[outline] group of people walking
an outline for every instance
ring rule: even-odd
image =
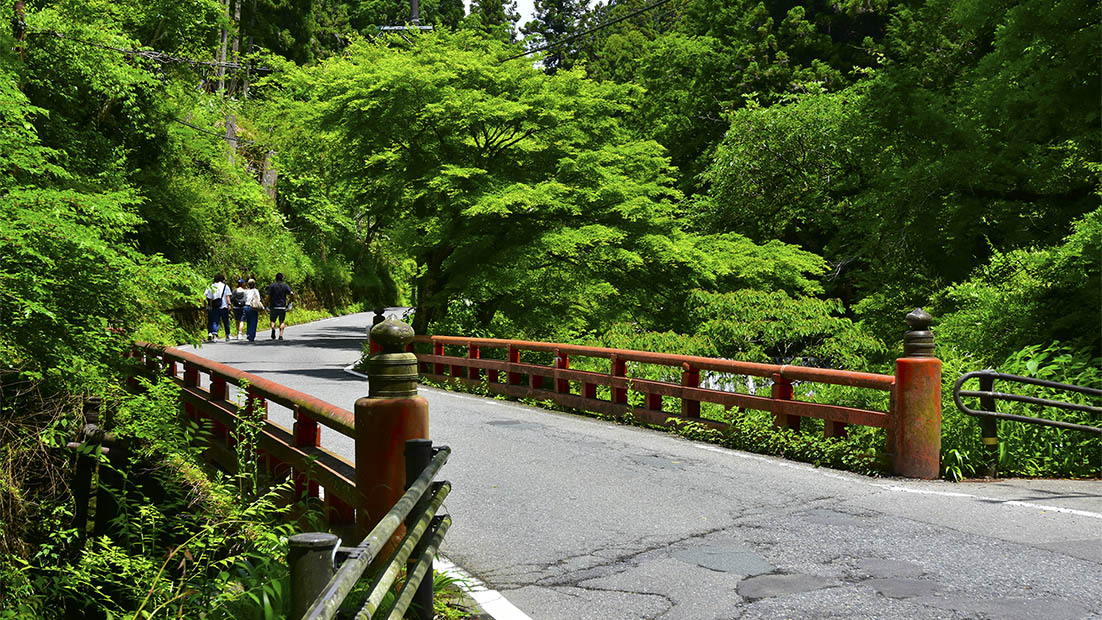
[[[230,311],[232,310],[237,327],[236,340],[243,340],[243,333],[249,342],[254,342],[260,313],[267,310],[270,318],[271,339],[278,339],[283,341],[286,324],[286,314],[294,295],[289,286],[284,282],[282,273],[277,273],[274,282],[267,287],[266,306],[253,278],[238,280],[236,289],[231,290],[223,274],[216,275],[205,293],[208,323],[208,341],[216,341],[218,337],[220,324],[225,328],[225,341],[230,341]]]

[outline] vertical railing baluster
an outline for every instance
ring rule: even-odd
[[[507,351],[507,359],[510,364],[520,364],[520,351],[515,345],[509,345]],[[508,385],[521,385],[521,373],[512,371],[507,372]]]
[[[468,344],[468,360],[475,360],[480,358],[480,351],[478,346],[473,344]],[[467,378],[473,381],[478,381],[480,378],[480,369],[471,365],[467,370]]]
[[[773,383],[771,393],[772,398],[776,400],[792,400],[793,394],[792,382],[778,373],[772,375]],[[800,428],[801,417],[774,412],[774,426],[780,428],[787,428],[798,432]]]
[[[686,362],[682,366],[682,378],[681,383],[683,387],[690,388],[697,388],[700,384],[700,371]],[[700,401],[685,396],[683,390],[681,398],[681,408],[682,416],[693,418],[700,418]]]
[[[433,341],[433,356],[440,357],[444,356],[445,352],[443,343],[439,342]],[[439,375],[444,375],[445,365],[441,362],[436,362],[434,370],[434,374]]]
[[[293,412],[294,422],[292,431],[293,437],[293,445],[297,447],[315,447],[320,446],[320,427],[317,421],[299,407],[295,406]],[[319,496],[319,484],[314,480],[308,479],[307,471],[296,471],[294,481],[294,493],[296,498],[302,498],[306,496],[315,498]]]
[[[613,378],[626,376],[626,361],[619,358],[617,355],[613,354],[611,360],[610,374]],[[627,387],[612,387],[612,403],[626,405],[628,401],[627,396]]]
[[[569,356],[560,352],[562,351],[556,350],[555,365],[556,368],[562,370],[569,368]],[[556,379],[556,392],[562,394],[570,394],[570,389],[569,380],[559,378],[561,379]]]

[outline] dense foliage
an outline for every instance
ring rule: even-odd
[[[1102,269],[1099,108],[1102,7],[1085,0],[807,0],[672,0],[645,12],[643,0],[539,0],[531,20],[520,25],[513,0],[447,0],[420,2],[420,28],[394,32],[411,17],[403,0],[115,0],[33,0],[0,38],[0,560],[0,588],[27,594],[26,613],[84,613],[77,600],[117,614],[134,613],[143,602],[182,612],[196,600],[216,601],[228,615],[261,615],[274,592],[234,598],[252,583],[233,558],[277,555],[278,537],[250,511],[257,498],[237,504],[206,482],[204,500],[220,506],[203,522],[147,500],[137,517],[209,532],[221,518],[242,517],[259,528],[201,546],[233,571],[150,575],[179,536],[152,540],[145,555],[112,539],[82,545],[64,526],[71,503],[57,446],[76,436],[82,396],[103,395],[144,451],[137,466],[156,471],[165,488],[195,483],[183,442],[165,442],[168,415],[126,416],[125,411],[167,412],[167,401],[133,401],[118,390],[123,350],[133,338],[178,343],[196,339],[188,318],[213,273],[286,277],[314,308],[409,303],[418,330],[585,343],[883,372],[899,349],[902,315],[917,305],[933,311],[948,393],[958,374],[985,366],[1099,387]],[[1005,424],[1000,466],[1006,474],[1098,476],[1102,446],[1076,433]],[[883,438],[870,434],[836,445],[775,434],[763,420],[746,419],[724,442],[862,470]],[[944,402],[946,476],[981,475],[986,464],[976,424]],[[861,404],[859,393],[805,394]],[[184,587],[207,596],[168,604]],[[111,591],[92,589],[90,577],[114,579]],[[516,55],[548,43],[553,47],[528,58]]]

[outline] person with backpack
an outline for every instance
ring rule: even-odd
[[[265,309],[264,305],[261,300],[260,294],[256,287],[256,281],[250,277],[247,284],[244,311],[243,313],[247,328],[247,340],[254,343],[259,317],[259,313]]]
[[[213,279],[212,284],[206,289],[205,293],[208,324],[208,341],[213,341],[217,339],[220,322],[225,330],[225,340],[230,341],[229,309],[231,293],[229,288],[225,283],[224,274],[217,274]]]
[[[279,340],[283,340],[284,331],[286,326],[285,322],[290,300],[295,296],[290,287],[284,282],[282,273],[277,273],[275,279],[277,280],[268,287],[268,295],[271,332],[271,339],[276,339],[276,330],[277,324],[279,329]]]
[[[246,305],[246,297],[247,291],[244,278],[237,281],[237,286],[233,291],[231,297],[232,307],[235,320],[237,324],[237,332],[236,339],[240,341],[244,339],[245,327],[244,309]]]

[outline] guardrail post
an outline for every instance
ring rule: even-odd
[[[92,475],[99,456],[103,432],[98,425],[102,400],[97,397],[89,397],[84,399],[83,412],[85,423],[75,444],[77,448],[75,459],[76,463],[73,486],[74,504],[73,525],[81,539],[85,538],[90,503]]]
[[[997,477],[999,449],[998,426],[998,418],[982,416],[978,420],[981,430],[981,439],[987,456],[987,476],[992,478]],[[980,397],[980,408],[985,411],[995,412],[997,406],[995,398],[988,394]],[[979,391],[990,393],[994,388],[994,377],[988,376],[979,376]]]
[[[773,384],[771,390],[771,395],[774,400],[792,400],[793,394],[793,388],[790,380],[781,376],[779,373],[772,376]],[[802,419],[798,416],[784,414],[774,413],[774,426],[778,428],[787,428],[794,431],[799,432]]]
[[[410,439],[405,442],[405,481],[404,490],[408,489],[430,463],[433,456],[432,441],[427,439]],[[422,579],[413,597],[411,606],[419,620],[432,620],[434,615],[433,606],[433,576],[431,568]],[[412,526],[417,520],[422,511],[421,506],[427,501],[428,495],[422,499],[422,504],[412,510],[406,522],[407,527]],[[419,553],[414,552],[407,563],[407,574],[412,573],[417,563]]]
[[[335,534],[317,532],[309,532],[290,536],[287,560],[290,569],[291,603],[291,614],[287,617],[296,619],[302,618],[309,609],[312,603],[328,584],[335,574],[335,569],[333,563],[334,551],[340,540]]]
[[[681,383],[683,387],[695,388],[699,387],[700,381],[700,371],[687,363],[682,364],[682,381]],[[700,401],[687,398],[682,393],[682,417],[698,418],[700,415]]]
[[[569,356],[562,353],[556,349],[555,366],[558,369],[569,369]],[[556,379],[556,392],[562,394],[569,394],[570,392],[569,380],[565,379]]]
[[[507,349],[507,359],[510,364],[519,364],[520,360],[520,350],[515,346],[509,345]],[[508,385],[519,385],[521,382],[521,373],[509,371],[507,374]]]
[[[617,355],[612,355],[610,359],[610,373],[612,377],[626,377],[626,361],[621,359]],[[627,389],[622,387],[612,387],[612,402],[616,404],[621,404],[626,405],[628,401],[627,396]]]
[[[896,361],[895,408],[893,423],[893,472],[906,477],[929,479],[936,479],[940,471],[941,423],[941,363],[934,355],[934,337],[928,329],[933,317],[920,308],[908,314],[905,320],[910,328],[904,336],[904,355]]]
[[[355,402],[355,476],[359,501],[357,507],[357,537],[363,537],[382,519],[401,496],[405,487],[404,442],[409,439],[424,439],[428,437],[428,402],[417,394],[417,356],[404,350],[415,334],[410,326],[395,319],[388,319],[372,328],[372,339],[380,344],[383,350],[368,359],[369,395]]]

